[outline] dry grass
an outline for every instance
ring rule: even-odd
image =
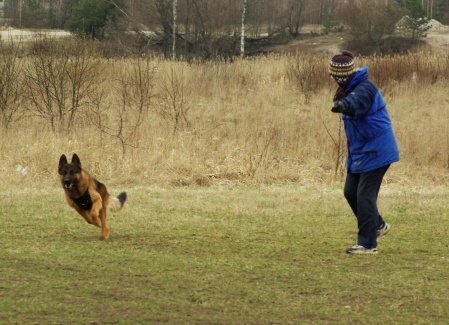
[[[337,146],[345,143],[339,116],[330,112],[333,87],[326,76],[327,56],[297,56],[280,55],[227,62],[172,62],[155,59],[146,61],[142,71],[154,70],[152,76],[154,83],[145,118],[135,132],[131,132],[138,94],[129,91],[124,98],[124,77],[136,89],[136,83],[132,76],[123,76],[123,72],[136,66],[136,60],[101,60],[97,69],[102,76],[78,111],[71,130],[51,131],[46,120],[31,116],[29,110],[23,112],[25,117],[2,131],[0,142],[0,157],[3,186],[12,182],[33,185],[41,183],[56,184],[56,166],[60,154],[78,153],[85,167],[96,177],[108,183],[135,185],[207,185],[226,182],[255,183],[331,183],[340,181],[344,173]],[[417,56],[413,54],[407,57],[381,58],[361,58],[362,63],[370,66],[374,80],[382,85],[401,151],[401,162],[395,165],[387,176],[386,181],[404,184],[446,184],[449,163],[449,141],[446,122],[448,118],[447,83],[444,74],[449,64],[444,56]],[[291,71],[298,60],[307,60],[320,67],[316,79],[320,80],[307,101],[304,93]],[[94,105],[101,114],[102,129],[92,123],[92,113]],[[16,171],[17,165],[28,166],[28,172],[25,176]],[[178,120],[174,119],[176,108],[185,114]],[[387,83],[383,77],[392,75],[392,79]],[[125,110],[126,114],[122,120],[117,119]],[[117,127],[119,121],[123,122],[123,129]],[[173,110],[172,115],[162,114],[164,109],[167,113]],[[119,131],[126,136],[120,139]],[[95,103],[101,93],[101,100]],[[414,71],[417,80],[412,78]]]

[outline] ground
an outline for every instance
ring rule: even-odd
[[[331,33],[326,35],[321,32],[322,27],[307,26],[302,29],[302,37],[298,37],[298,39],[294,40],[287,45],[277,45],[266,49],[267,51],[282,52],[295,52],[303,50],[311,50],[315,52],[321,52],[333,54],[341,51],[342,47],[345,42],[346,35],[343,33]],[[436,28],[432,28],[427,31],[426,36],[422,38],[423,42],[427,44],[432,51],[436,53],[448,53],[449,49],[449,26],[440,25]]]
[[[445,29],[447,30],[440,30],[430,31],[427,33],[427,37],[423,39],[431,46],[431,47],[435,52],[440,53],[448,53],[449,49],[449,30]]]
[[[52,36],[66,36],[70,35],[70,32],[61,30],[32,30],[16,29],[10,27],[0,30],[0,39],[3,40],[11,39],[24,41],[25,40],[31,40],[41,35]]]

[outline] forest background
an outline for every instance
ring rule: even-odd
[[[3,25],[17,28],[64,29],[76,34],[102,41],[104,54],[110,56],[128,56],[136,53],[143,54],[162,52],[165,57],[216,59],[229,58],[241,54],[241,38],[245,39],[245,55],[254,55],[268,52],[267,45],[284,44],[309,36],[317,36],[335,31],[349,31],[352,49],[364,54],[379,53],[394,53],[407,51],[421,34],[419,31],[426,20],[436,20],[444,25],[449,25],[449,0],[377,0],[371,1],[349,0],[222,0],[218,1],[208,0],[56,0],[39,1],[29,0],[2,0]],[[399,21],[408,16],[411,20],[403,21],[402,26],[410,32],[405,35],[393,35]],[[303,31],[305,25],[319,25],[318,29],[310,33]]]

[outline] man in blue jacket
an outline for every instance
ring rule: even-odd
[[[397,162],[399,158],[399,152],[398,148],[385,102],[380,92],[374,84],[368,80],[368,68],[364,66],[358,69],[355,68],[353,54],[348,51],[344,51],[340,54],[334,55],[330,61],[329,74],[338,83],[338,88],[334,97],[334,105],[330,111],[337,113],[341,112],[348,144],[348,155],[346,161],[347,175],[344,188],[345,197],[357,219],[358,227],[357,245],[349,248],[345,252],[352,254],[377,254],[377,239],[387,233],[390,229],[390,225],[384,221],[377,208],[377,198],[383,178],[391,163]]]

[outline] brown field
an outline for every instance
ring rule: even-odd
[[[96,177],[108,183],[132,185],[209,185],[221,183],[295,183],[300,184],[341,182],[344,174],[343,161],[345,142],[339,116],[330,112],[334,87],[326,75],[328,55],[304,54],[277,55],[224,62],[171,62],[154,58],[111,60],[96,58],[87,59],[91,71],[85,74],[85,93],[81,96],[73,119],[67,122],[71,111],[70,97],[59,107],[65,110],[58,120],[56,108],[52,113],[61,124],[52,130],[49,114],[38,111],[29,97],[23,98],[16,114],[19,119],[2,128],[0,162],[2,187],[12,183],[33,186],[40,183],[57,184],[56,169],[59,155],[77,153],[88,170]],[[405,56],[358,58],[358,63],[369,65],[372,79],[380,88],[386,99],[401,152],[401,161],[392,168],[384,181],[406,185],[446,185],[449,163],[449,141],[447,126],[449,114],[447,97],[449,60],[446,54],[417,53]],[[25,57],[18,63],[20,71],[28,71],[28,76],[36,74],[38,63],[34,57]],[[19,165],[28,169],[26,173],[18,173]]]

